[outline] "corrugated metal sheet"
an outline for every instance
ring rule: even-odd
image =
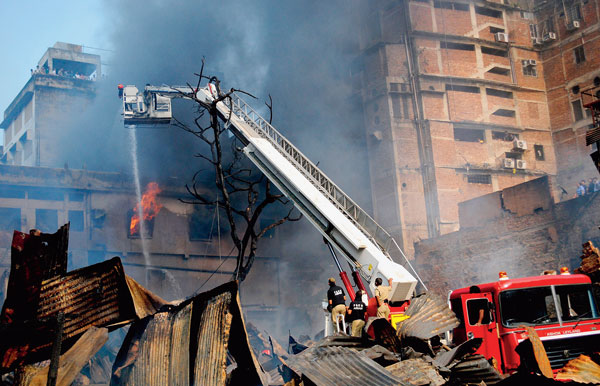
[[[299,376],[307,379],[319,386],[337,386],[341,385],[354,386],[377,386],[410,385],[394,375],[378,364],[363,354],[347,348],[328,346],[330,347],[312,347],[288,359],[285,365]]]
[[[60,356],[58,374],[56,381],[56,386],[67,386],[71,385],[77,376],[93,355],[105,344],[108,339],[108,330],[105,328],[98,328],[92,327],[86,331],[68,351]],[[20,386],[39,385],[46,385],[49,369],[49,364],[41,367],[37,365],[33,365],[25,366],[18,371],[15,384]]]
[[[385,367],[385,369],[395,376],[413,385],[425,385],[438,386],[443,385],[447,382],[439,373],[432,364],[421,358],[417,358],[413,359],[407,359],[389,366]]]
[[[398,335],[402,337],[413,337],[423,339],[429,339],[434,336],[450,330],[458,326],[459,322],[454,313],[448,306],[447,302],[440,297],[428,293],[413,300],[404,314],[410,317],[398,324]]]
[[[110,260],[66,273],[68,241],[68,226],[64,226],[56,234],[26,234],[16,231],[13,238],[8,295],[0,317],[3,323],[0,327],[0,370],[6,371],[19,365],[47,359],[54,334],[55,324],[54,320],[58,312],[64,312],[66,317],[63,336],[63,346],[68,349],[79,336],[92,326],[113,328],[130,322],[140,316],[155,312],[157,308],[165,304],[163,300],[150,293],[131,279],[126,279],[120,259],[116,257]]]
[[[556,379],[561,380],[571,380],[582,383],[600,384],[600,366],[592,360],[589,356],[582,355],[577,358],[570,361],[561,369],[557,372]]]
[[[239,300],[237,282],[231,282],[187,300],[179,305],[136,322],[132,325],[114,363],[112,385],[142,385],[146,386],[161,385],[222,385],[226,384],[249,385],[268,385],[268,376],[260,368],[251,350],[245,328]],[[226,367],[228,356],[235,366]]]
[[[127,354],[136,354],[135,359],[130,355],[128,359],[134,360],[130,366],[121,366],[113,382],[122,385],[189,385],[189,350],[188,346],[191,321],[192,303],[175,312],[161,312],[144,321],[136,322],[130,330],[138,330],[122,346],[128,348]],[[128,364],[127,360],[122,364]]]
[[[492,367],[486,359],[486,358],[481,355],[469,355],[451,368],[451,380],[458,380],[462,383],[469,383],[480,384],[483,380],[487,386],[500,382],[503,378],[496,369]]]

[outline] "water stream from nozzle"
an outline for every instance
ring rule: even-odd
[[[139,220],[139,233],[146,267],[150,265],[150,258],[148,250],[147,241],[145,237],[145,224],[141,202],[142,200],[142,196],[139,173],[137,145],[137,131],[135,127],[131,127],[129,128],[131,147],[131,152],[133,169],[137,203],[136,207],[138,212]]]

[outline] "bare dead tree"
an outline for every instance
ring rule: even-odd
[[[226,129],[224,125],[230,117],[220,118],[216,106],[221,101],[231,100],[231,93],[238,92],[256,98],[243,90],[230,89],[227,93],[221,92],[218,78],[203,76],[204,64],[203,59],[201,72],[197,74],[198,80],[196,88],[189,84],[190,92],[183,95],[197,103],[197,113],[191,125],[174,118],[176,126],[195,136],[208,146],[207,154],[199,153],[194,155],[208,164],[214,173],[216,186],[218,193],[217,198],[210,198],[200,191],[198,177],[202,170],[195,173],[191,184],[186,184],[186,188],[192,196],[192,200],[181,200],[184,202],[197,205],[215,206],[224,209],[230,229],[230,236],[237,254],[237,262],[233,276],[235,280],[243,281],[252,267],[256,256],[259,239],[272,229],[288,221],[299,221],[301,214],[296,215],[293,207],[284,195],[274,190],[270,181],[250,164],[243,155],[237,139],[231,140],[231,153],[225,154],[223,148],[227,141],[222,137]],[[204,79],[217,85],[219,96],[209,104],[197,98],[196,93]],[[260,219],[267,206],[278,203],[287,207],[284,215],[261,228]],[[265,103],[270,113],[269,123],[272,119],[272,100],[269,95],[269,102]],[[208,124],[203,124],[208,117]]]

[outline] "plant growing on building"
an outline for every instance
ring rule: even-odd
[[[219,79],[203,75],[204,61],[201,69],[196,87],[189,85],[191,92],[185,95],[196,103],[197,109],[193,122],[188,124],[174,117],[175,125],[198,138],[205,146],[206,152],[194,155],[209,165],[208,169],[198,170],[190,183],[185,185],[193,199],[183,201],[191,204],[217,207],[224,211],[229,227],[229,232],[237,257],[236,267],[233,274],[234,279],[243,281],[252,268],[256,256],[259,240],[274,228],[288,221],[299,221],[301,214],[296,214],[293,205],[274,187],[268,179],[249,162],[243,154],[241,145],[237,139],[228,137],[226,125],[228,118],[220,117],[217,110],[217,103],[228,100],[233,92],[243,93],[254,98],[251,94],[241,90],[232,89],[227,92],[219,92],[219,96],[209,104],[197,98],[195,93],[204,79],[219,87]],[[261,225],[261,217],[267,208],[275,204],[281,204],[284,208],[282,216]],[[199,176],[211,172],[214,176],[214,181],[217,192],[216,197],[210,197],[201,189],[206,187]],[[270,112],[269,123],[272,119],[272,100],[269,95],[269,102],[265,103]]]

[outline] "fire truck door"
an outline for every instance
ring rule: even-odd
[[[497,364],[501,364],[501,357],[495,317],[493,310],[491,293],[474,293],[470,294],[461,295],[465,327],[467,339],[478,338],[483,338],[483,343],[476,353],[483,355],[488,359],[493,357]]]

